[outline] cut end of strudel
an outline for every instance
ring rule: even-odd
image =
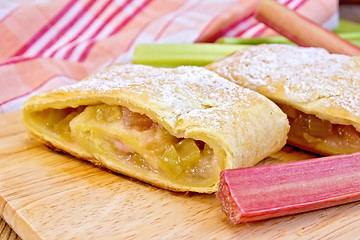
[[[307,48],[285,45],[267,45],[263,44],[238,51],[227,57],[210,64],[206,68],[213,71],[235,83],[258,92],[274,101],[288,116],[291,127],[288,137],[288,143],[309,151],[326,155],[360,152],[360,58],[342,55],[332,54],[321,48]]]
[[[78,83],[40,94],[29,99],[23,106],[23,122],[30,133],[40,141],[50,146],[114,171],[165,189],[176,191],[189,191],[205,193],[215,192],[218,186],[220,171],[224,169],[252,166],[269,155],[279,150],[285,144],[289,127],[286,115],[272,102],[260,94],[232,83],[216,74],[203,68],[195,67],[181,67],[173,69],[157,68],[139,65],[115,65]]]

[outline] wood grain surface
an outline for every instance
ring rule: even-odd
[[[6,240],[4,239],[11,240],[21,240],[21,239],[11,227],[1,218],[0,219],[0,240]]]
[[[246,224],[231,225],[221,211],[220,204],[215,195],[174,193],[156,188],[126,177],[97,168],[86,162],[53,152],[28,137],[20,121],[19,113],[0,115],[0,216],[10,225],[0,222],[1,239],[72,239],[235,239],[340,239],[360,239],[360,202],[353,203],[321,210]],[[268,158],[267,162],[288,161],[308,158],[313,156],[285,146],[282,151]]]

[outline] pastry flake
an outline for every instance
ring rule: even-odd
[[[308,48],[285,45],[267,44],[247,48],[236,52],[229,56],[209,64],[206,68],[213,71],[235,83],[261,93],[276,103],[288,116],[291,127],[288,138],[288,143],[307,150],[325,155],[354,153],[360,151],[360,58],[328,53],[325,49],[317,48]]]
[[[159,187],[175,191],[189,191],[205,193],[216,192],[219,181],[220,171],[224,169],[252,166],[269,155],[279,150],[285,144],[289,125],[285,114],[272,102],[260,94],[232,83],[212,72],[200,67],[180,67],[173,69],[160,68],[138,65],[114,65],[73,85],[66,86],[34,96],[25,103],[23,109],[23,121],[30,134],[45,144],[119,173],[132,177]]]

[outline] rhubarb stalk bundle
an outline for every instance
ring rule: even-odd
[[[231,223],[237,224],[243,222],[247,222],[282,216],[324,208],[337,205],[360,200],[360,152],[355,154],[332,156],[294,162],[228,170],[222,171],[217,196],[221,202],[223,210],[229,219]]]

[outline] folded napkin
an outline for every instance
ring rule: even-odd
[[[32,95],[50,89],[75,82],[100,69],[116,62],[127,63],[131,62],[132,48],[139,43],[178,43],[213,42],[223,36],[256,37],[274,35],[275,33],[254,19],[253,15],[258,1],[254,0],[106,0],[13,0],[15,1],[0,1],[0,114],[21,109],[22,103]],[[338,21],[338,0],[282,0],[281,3],[330,29],[336,28]]]

